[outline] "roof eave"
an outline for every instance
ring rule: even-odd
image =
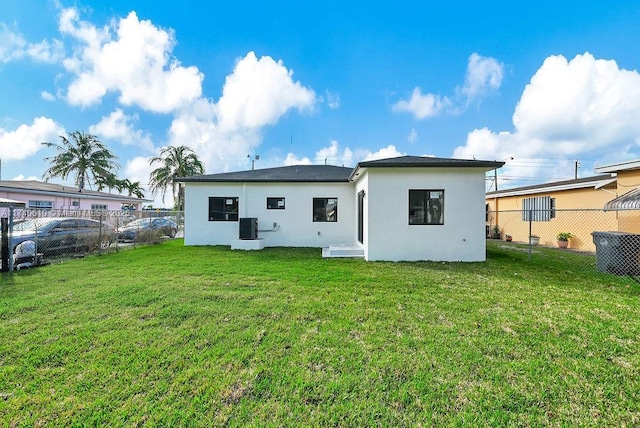
[[[359,163],[356,167],[369,168],[484,168],[488,171],[502,167],[506,162],[486,161],[467,161],[462,160],[458,162],[428,163],[412,163],[392,162],[381,164],[366,162]]]
[[[39,195],[60,196],[81,199],[108,199],[126,202],[153,202],[153,199],[136,198],[120,195],[98,194],[79,192],[70,192],[50,190],[40,190],[24,188],[9,187],[3,186],[0,190],[9,193],[21,193]]]
[[[599,166],[595,168],[595,173],[615,173],[619,171],[632,170],[636,169],[640,169],[640,159],[636,159],[636,160],[621,162]]]
[[[194,183],[346,183],[350,180],[344,179],[324,179],[320,180],[306,179],[240,179],[182,179],[175,181]]]
[[[516,196],[544,193],[559,191],[593,188],[596,190],[600,189],[616,181],[616,177],[608,179],[579,183],[556,185],[542,186],[533,188],[519,189],[508,189],[500,191],[487,192],[486,195],[489,198],[494,198]]]

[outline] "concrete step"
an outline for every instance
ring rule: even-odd
[[[357,245],[332,245],[322,249],[322,257],[325,258],[349,257],[354,258],[364,258],[364,249]]]

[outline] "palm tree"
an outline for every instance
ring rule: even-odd
[[[95,183],[97,186],[97,191],[101,191],[105,188],[109,188],[109,194],[113,188],[119,191],[122,189],[121,180],[118,180],[115,174],[109,172],[105,175],[99,175],[95,177]]]
[[[160,155],[151,159],[150,165],[160,162],[161,166],[152,171],[150,175],[150,188],[154,195],[159,191],[162,191],[162,198],[164,203],[166,191],[171,186],[173,196],[175,201],[177,192],[177,202],[176,209],[182,211],[184,208],[184,190],[182,185],[176,182],[177,178],[203,174],[204,172],[204,166],[195,153],[191,148],[184,146],[168,146],[161,150]]]
[[[60,136],[61,144],[47,142],[41,143],[46,146],[55,148],[58,154],[44,159],[51,163],[51,167],[45,171],[43,177],[47,182],[50,178],[57,177],[65,179],[70,175],[75,175],[75,183],[81,192],[87,183],[99,181],[98,176],[106,176],[119,168],[116,157],[96,136],[79,131],[69,133],[68,137]]]
[[[128,193],[129,198],[133,196],[140,198],[145,198],[144,191],[141,186],[139,181],[133,182],[132,183],[129,179],[121,180],[121,185],[122,190],[126,190]]]

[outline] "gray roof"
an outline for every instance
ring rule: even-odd
[[[449,158],[444,158],[421,156],[400,156],[400,157],[381,159],[376,160],[359,162],[351,173],[350,179],[357,175],[360,168],[398,167],[403,168],[411,167],[430,168],[465,168],[469,167],[478,168],[482,168],[489,170],[499,168],[503,166],[504,162],[480,160],[473,160]]]
[[[368,161],[358,163],[355,168],[351,168],[328,165],[298,165],[261,169],[223,173],[186,177],[176,180],[183,182],[347,182],[355,175],[359,168],[392,167],[454,167],[458,168],[465,167],[487,168],[492,169],[501,167],[504,162],[453,159],[412,156],[403,156],[401,157]]]
[[[43,194],[53,194],[64,195],[80,199],[84,198],[89,199],[106,199],[115,200],[123,202],[146,202],[151,200],[104,192],[93,191],[85,188],[80,192],[78,187],[71,186],[33,180],[5,180],[0,182],[0,191],[20,193]]]
[[[289,166],[223,173],[188,177],[181,178],[177,181],[188,182],[344,182],[348,181],[352,168],[327,165],[295,165]]]
[[[381,167],[456,167],[454,168],[465,167],[489,168],[491,169],[498,168],[504,165],[504,162],[480,160],[475,160],[448,158],[431,157],[421,156],[402,156],[400,157],[390,158],[359,162],[358,166],[362,168]]]
[[[486,193],[486,197],[500,196],[504,196],[504,194],[527,193],[534,193],[538,191],[542,192],[546,191],[559,190],[556,188],[562,188],[567,190],[575,188],[598,187],[613,183],[616,181],[610,174],[600,175],[575,179],[565,180],[546,183],[519,187],[510,188],[496,191],[491,191]]]

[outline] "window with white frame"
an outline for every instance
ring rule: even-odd
[[[542,196],[538,197],[524,198],[522,201],[522,221],[549,221],[553,218],[555,218],[555,212],[556,208],[555,203],[555,198],[548,196]]]
[[[28,203],[28,208],[31,209],[52,209],[54,208],[53,203],[53,201],[33,200],[29,200]]]

